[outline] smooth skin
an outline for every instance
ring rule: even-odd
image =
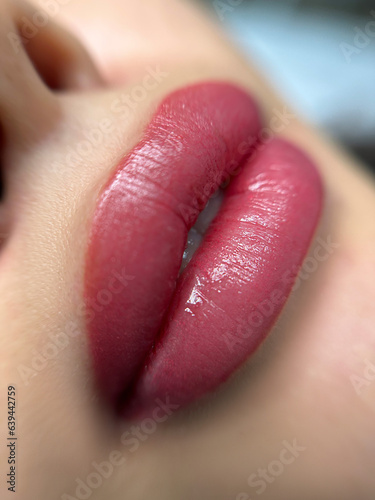
[[[113,469],[89,495],[94,500],[246,500],[260,496],[265,500],[372,500],[375,495],[375,310],[372,303],[375,295],[375,185],[369,174],[352,158],[296,117],[244,58],[223,37],[220,28],[191,3],[180,0],[95,0],[74,0],[58,6],[56,15],[18,53],[8,38],[17,23],[22,33],[22,16],[32,20],[36,7],[3,0],[0,6],[0,121],[2,129],[2,173],[6,192],[0,206],[0,231],[3,241],[0,253],[0,286],[1,472],[1,498],[48,500],[76,497],[77,478],[87,484],[87,476],[96,471],[96,464],[112,459]],[[159,409],[153,422],[140,422],[141,430],[115,418],[96,390],[90,363],[82,304],[84,262],[91,220],[99,193],[123,155],[135,146],[158,103],[174,89],[207,79],[227,80],[245,88],[259,101],[265,124],[303,149],[316,163],[322,175],[326,193],[324,215],[311,248],[309,262],[283,314],[263,347],[222,389],[188,410],[165,419]],[[17,494],[8,492],[3,477],[8,472],[6,442],[8,384],[17,388]],[[130,95],[146,82],[148,88],[139,103],[132,98],[121,112],[113,112],[114,101]],[[68,331],[65,348],[50,347],[52,337]],[[285,452],[285,441],[291,446],[296,443],[295,454]],[[264,482],[254,487],[247,483],[253,477]],[[87,135],[99,142],[87,147]]]

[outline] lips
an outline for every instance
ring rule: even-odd
[[[122,161],[102,192],[94,215],[87,256],[85,279],[85,304],[91,315],[87,326],[94,370],[100,390],[122,414],[133,417],[150,413],[158,401],[168,398],[179,408],[218,388],[254,352],[270,330],[284,306],[313,235],[321,209],[321,184],[314,166],[298,149],[283,140],[274,139],[253,149],[261,124],[256,105],[248,95],[230,84],[205,83],[175,91],[162,102],[144,133],[142,140]],[[183,273],[179,274],[188,233],[207,202],[224,180],[232,177],[219,213],[211,224],[202,243]]]

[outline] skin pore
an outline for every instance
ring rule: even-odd
[[[375,229],[372,217],[375,207],[374,181],[356,161],[294,115],[251,65],[225,40],[219,28],[191,3],[179,0],[111,1],[73,1],[59,4],[55,15],[17,50],[8,35],[25,29],[24,18],[32,20],[39,3],[2,2],[0,8],[0,120],[2,135],[2,174],[5,192],[0,207],[0,231],[3,240],[0,252],[0,340],[1,416],[7,416],[5,392],[8,384],[17,388],[17,498],[32,500],[78,498],[100,463],[110,462],[112,471],[100,474],[101,484],[90,488],[92,499],[214,500],[248,500],[252,498],[301,500],[370,500],[375,494],[373,467],[375,456],[375,364],[374,309]],[[98,196],[120,159],[137,144],[157,105],[174,89],[205,80],[225,80],[247,89],[257,101],[268,129],[296,144],[314,160],[322,176],[325,189],[325,209],[295,291],[270,335],[261,348],[223,388],[181,413],[164,405],[157,410],[153,422],[134,424],[116,419],[95,388],[88,349],[83,308],[83,275],[88,236]],[[5,423],[1,429],[2,444],[6,442]],[[2,448],[2,463],[7,463],[7,451]],[[4,498],[12,495],[2,483]]]

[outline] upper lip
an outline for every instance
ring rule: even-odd
[[[249,160],[250,147],[259,133],[261,123],[256,105],[246,93],[229,84],[211,82],[192,86],[173,93],[164,100],[148,126],[141,141],[123,160],[101,194],[94,216],[86,264],[85,291],[87,305],[102,292],[104,305],[88,326],[94,368],[99,386],[116,405],[125,405],[125,411],[144,412],[154,404],[154,399],[168,394],[178,404],[184,404],[216,387],[256,348],[278,316],[292,285],[295,270],[281,283],[282,275],[300,265],[308,247],[319,216],[321,201],[321,188],[318,175],[308,159],[293,147],[280,140],[273,140]],[[224,177],[235,170],[236,178],[230,187],[223,207],[197,254],[177,282],[188,230]],[[278,288],[280,294],[269,315],[255,322],[255,305],[270,298]],[[111,278],[126,275],[132,279],[116,292],[104,293]],[[245,162],[244,168],[238,176],[238,166]],[[232,340],[232,351],[228,344],[228,335]],[[253,325],[248,319],[252,313],[254,317]]]

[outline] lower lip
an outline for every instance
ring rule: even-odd
[[[137,418],[151,413],[161,400],[170,400],[176,408],[181,408],[216,389],[254,352],[270,330],[285,304],[310,243],[319,218],[322,202],[321,182],[314,166],[298,149],[283,140],[273,139],[250,154],[248,145],[258,136],[261,125],[256,106],[247,94],[231,85],[220,83],[205,83],[180,90],[168,96],[158,108],[138,145],[123,159],[101,194],[94,216],[89,244],[85,277],[85,293],[88,332],[94,369],[99,388],[116,408],[126,417]],[[233,177],[219,213],[211,225],[202,244],[180,277],[179,272],[188,232],[209,198],[227,176]]]

